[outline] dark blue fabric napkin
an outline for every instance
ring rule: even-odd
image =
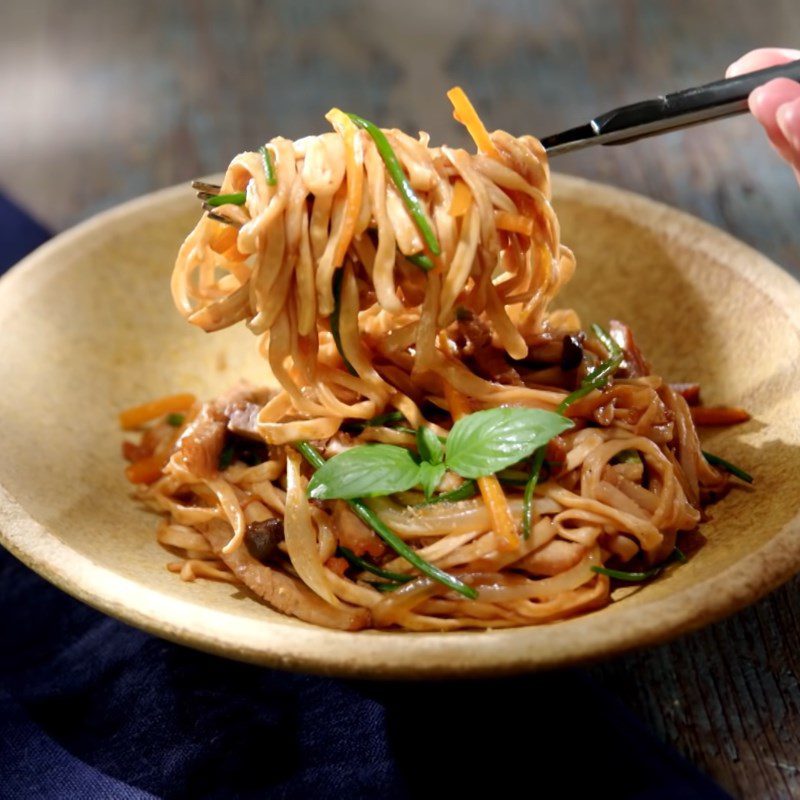
[[[585,672],[573,670],[523,677],[468,682],[394,683],[357,682],[286,673],[231,662],[159,640],[105,616],[64,595],[0,549],[0,799],[145,798],[395,798],[439,796],[459,800],[491,791],[491,796],[578,797],[609,793],[619,799],[662,800],[727,797],[723,792],[674,751],[657,741],[625,707]],[[0,195],[0,272],[47,238],[48,232]]]

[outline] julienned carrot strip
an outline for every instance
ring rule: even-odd
[[[480,151],[500,161],[500,155],[472,104],[461,87],[457,86],[449,90],[447,95],[454,107],[454,118],[466,127],[471,137]]]
[[[529,237],[533,235],[533,221],[529,218],[525,216],[504,211],[494,211],[494,219],[496,228],[502,230],[525,235]]]
[[[227,261],[231,262],[240,262],[246,260],[249,254],[241,253],[238,249],[235,243],[234,245],[224,252],[223,256]]]
[[[152,455],[139,460],[129,465],[125,470],[126,476],[131,483],[138,484],[149,484],[154,482],[161,477],[163,468],[166,462],[163,455]]]
[[[472,195],[467,184],[462,180],[457,180],[454,186],[452,199],[449,211],[449,214],[454,217],[459,217],[464,215],[470,208],[472,201]]]
[[[493,522],[495,533],[498,539],[498,548],[502,551],[513,551],[519,547],[520,541],[501,485],[495,475],[488,475],[476,480]]]
[[[701,388],[698,383],[671,383],[670,388],[674,391],[682,396],[690,406],[697,406],[700,402],[700,392]]]
[[[721,407],[691,406],[690,410],[692,418],[695,424],[700,425],[722,426],[742,423],[750,420],[751,416],[746,410],[736,407]]]
[[[229,224],[218,223],[219,229],[211,238],[209,242],[211,249],[218,253],[223,253],[236,244],[238,234],[238,230]]]
[[[496,476],[492,474],[477,479],[477,483],[493,523],[493,527],[498,543],[498,548],[503,551],[509,551],[517,549],[521,543],[503,491],[499,481]],[[452,417],[456,421],[470,412],[469,404],[466,398],[445,381],[444,383],[445,393]]]
[[[221,230],[214,234],[209,242],[209,246],[213,251],[222,255],[227,261],[244,261],[249,255],[238,251],[237,244],[238,230],[230,225],[221,225]]]
[[[119,414],[119,422],[123,429],[135,429],[145,423],[166,415],[166,414],[186,411],[196,402],[196,398],[193,394],[183,393],[162,397],[144,404],[126,409]]]
[[[342,265],[348,248],[353,237],[357,221],[361,210],[364,175],[363,170],[356,160],[355,149],[357,129],[355,125],[348,115],[338,109],[334,108],[325,116],[343,138],[345,147],[346,165],[347,194],[345,215],[340,236],[334,255],[334,266],[338,267]]]

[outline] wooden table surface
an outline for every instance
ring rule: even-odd
[[[334,103],[388,125],[430,130],[434,139],[464,144],[443,93],[455,82],[463,84],[491,126],[544,135],[584,121],[590,115],[622,103],[716,79],[728,63],[753,46],[775,44],[800,47],[800,19],[796,0],[622,0],[610,3],[591,0],[421,0],[317,3],[312,0],[112,3],[101,0],[5,0],[0,35],[0,107],[4,112],[0,143],[0,187],[52,228],[63,229],[102,209],[142,193],[224,168],[232,154],[277,133],[293,137],[323,129],[325,111]],[[664,740],[671,743],[736,797],[800,797],[800,580],[795,579],[764,601],[726,621],[672,643],[593,667],[592,675],[615,692]],[[753,121],[743,117],[620,148],[599,149],[560,158],[555,168],[637,191],[695,214],[736,235],[800,277],[800,193],[792,175],[771,152]]]

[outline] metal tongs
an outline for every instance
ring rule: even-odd
[[[577,127],[540,139],[550,156],[557,155],[593,145],[618,145],[716,119],[746,112],[748,96],[754,89],[775,78],[785,77],[800,82],[800,59],[788,63],[672,93],[621,107],[604,113]]]

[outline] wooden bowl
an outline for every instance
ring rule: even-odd
[[[229,585],[209,582],[184,583],[164,568],[170,556],[155,543],[155,517],[133,503],[123,472],[116,412],[122,408],[165,393],[190,390],[201,396],[212,396],[243,375],[257,380],[265,371],[256,354],[256,341],[243,326],[209,336],[185,323],[171,305],[168,284],[176,250],[200,212],[187,185],[157,192],[97,216],[40,248],[0,281],[0,442],[0,541],[28,566],[67,592],[105,612],[159,636],[225,656],[287,669],[375,677],[426,677],[509,673],[576,663],[659,642],[704,625],[753,602],[800,570],[800,287],[783,270],[732,237],[673,209],[619,190],[573,178],[558,177],[555,187],[564,241],[578,253],[578,273],[561,302],[576,307],[586,323],[616,317],[629,321],[656,370],[673,381],[701,381],[706,402],[743,405],[754,414],[750,424],[706,432],[707,447],[755,474],[754,488],[738,488],[711,509],[701,531],[707,541],[686,564],[670,568],[651,584],[625,592],[609,607],[576,619],[542,626],[485,632],[422,633],[330,631],[277,614]]]

